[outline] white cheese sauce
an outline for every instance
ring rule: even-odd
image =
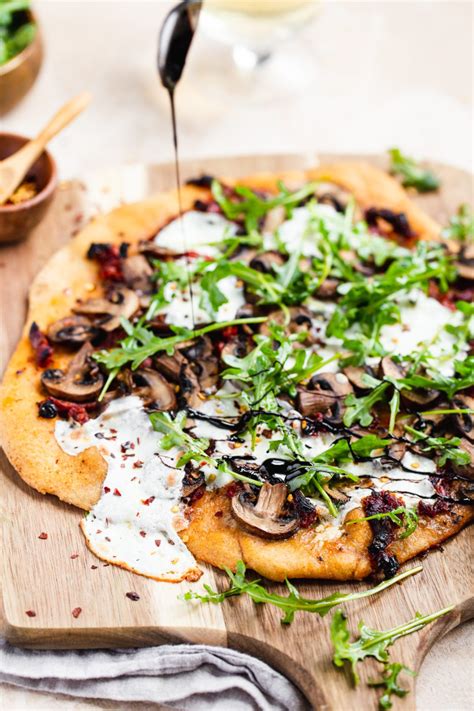
[[[194,558],[176,532],[186,526],[180,503],[182,472],[173,468],[177,453],[172,450],[160,453],[160,435],[154,431],[140,399],[135,396],[128,396],[111,402],[100,416],[82,425],[61,421],[56,422],[55,434],[58,443],[67,454],[74,456],[95,445],[109,466],[100,499],[82,522],[81,526],[90,548],[101,558],[115,564],[121,564],[146,576],[172,581],[179,580],[198,569]]]

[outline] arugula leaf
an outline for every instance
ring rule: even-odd
[[[410,426],[406,425],[403,427],[412,437],[414,441],[419,445],[423,452],[429,452],[434,451],[439,454],[438,464],[443,467],[448,460],[459,466],[464,466],[470,462],[470,457],[468,453],[460,448],[461,440],[458,436],[449,438],[443,437],[431,437],[422,432],[418,431]]]
[[[359,636],[354,642],[350,642],[350,634],[347,628],[347,621],[345,615],[340,611],[335,612],[332,619],[330,633],[334,649],[333,663],[338,667],[343,667],[346,662],[350,664],[352,679],[355,686],[359,683],[359,676],[357,672],[357,663],[368,657],[372,657],[385,664],[389,657],[388,648],[402,637],[418,631],[435,620],[449,613],[454,609],[454,604],[436,612],[423,616],[418,613],[413,619],[389,630],[380,631],[367,627],[363,622],[359,622]]]
[[[241,559],[236,565],[236,573],[225,567],[226,573],[230,579],[231,584],[229,588],[222,592],[215,591],[208,585],[203,585],[207,594],[201,594],[191,591],[186,592],[182,598],[187,601],[196,600],[207,603],[220,604],[227,598],[245,594],[258,604],[266,603],[277,607],[283,611],[284,616],[281,620],[283,624],[291,624],[297,611],[316,613],[323,617],[334,607],[351,601],[373,596],[410,576],[421,572],[423,566],[418,566],[407,570],[393,578],[386,580],[374,587],[366,590],[353,593],[336,593],[318,600],[302,597],[295,586],[288,579],[285,581],[289,592],[287,596],[268,592],[260,583],[260,579],[252,580],[246,580],[246,566]]]
[[[352,393],[346,398],[345,403],[347,408],[343,416],[343,422],[346,427],[350,427],[357,422],[365,427],[371,424],[373,420],[373,416],[371,412],[373,406],[384,398],[386,390],[390,387],[391,383],[387,382],[382,382],[371,391],[368,395],[357,397]]]
[[[107,368],[115,376],[122,367],[130,363],[133,370],[137,369],[147,357],[151,357],[162,350],[171,355],[177,345],[186,341],[195,339],[203,335],[232,326],[261,323],[265,321],[266,317],[251,317],[253,318],[237,319],[225,322],[213,323],[196,330],[174,326],[170,326],[176,335],[163,338],[157,336],[150,330],[143,326],[142,320],[135,325],[131,324],[127,319],[122,319],[122,325],[129,336],[120,342],[118,347],[108,350],[103,350],[94,354],[93,358]],[[103,397],[104,389],[100,396]]]
[[[441,234],[444,239],[451,239],[462,242],[469,242],[474,240],[474,215],[471,207],[467,204],[460,205],[456,214],[450,218],[448,226],[444,228]]]
[[[416,676],[415,672],[402,664],[394,662],[385,664],[382,676],[380,680],[368,680],[368,685],[372,687],[380,687],[384,688],[384,692],[380,698],[378,703],[380,711],[387,711],[392,708],[393,704],[391,698],[393,695],[402,698],[408,694],[408,690],[401,688],[398,683],[398,678],[401,672],[406,672],[412,676]]]
[[[393,148],[388,151],[391,158],[390,171],[394,174],[398,175],[402,177],[402,185],[405,187],[413,187],[419,192],[428,192],[436,190],[440,187],[440,181],[434,173],[419,166],[414,159],[405,155],[397,148]]]
[[[223,187],[218,181],[214,180],[211,187],[213,196],[227,218],[231,220],[243,220],[248,234],[252,234],[259,231],[260,220],[271,210],[276,207],[282,206],[286,209],[287,217],[291,215],[292,208],[298,205],[307,198],[313,195],[318,186],[316,182],[309,183],[295,192],[289,192],[281,182],[279,186],[280,191],[277,195],[263,198],[246,186],[238,186],[234,189],[239,201],[226,197]]]
[[[416,529],[418,525],[418,515],[415,509],[410,509],[405,506],[399,506],[393,510],[351,520],[347,522],[347,525],[373,520],[379,520],[383,518],[388,518],[397,526],[404,529],[400,535],[400,539],[404,539],[410,536]]]

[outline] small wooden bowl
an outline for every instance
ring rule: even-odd
[[[55,162],[49,152],[44,151],[30,169],[25,177],[25,180],[32,180],[37,184],[38,192],[33,198],[17,204],[0,205],[0,243],[21,241],[26,238],[29,233],[41,220],[45,214],[52,200],[57,184],[57,171]],[[6,158],[21,148],[29,139],[18,135],[7,133],[0,133],[0,161]]]
[[[0,66],[0,116],[5,114],[13,108],[26,94],[34,83],[39,72],[43,58],[43,50],[41,34],[37,19],[31,11],[27,11],[26,15],[28,20],[35,23],[37,28],[36,34],[34,40],[21,52],[15,56],[6,63]]]

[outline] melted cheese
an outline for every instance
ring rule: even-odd
[[[140,399],[134,396],[128,396],[111,402],[99,417],[82,425],[58,421],[55,428],[56,439],[67,454],[74,456],[95,445],[109,466],[99,501],[83,520],[81,526],[90,548],[101,558],[115,564],[123,564],[132,570],[148,576],[171,581],[180,579],[196,568],[195,560],[176,532],[186,526],[180,502],[182,472],[173,468],[177,453],[172,451],[159,453],[160,435],[154,431]]]
[[[236,226],[219,214],[207,213],[192,210],[184,213],[182,217],[173,220],[157,233],[154,239],[157,245],[175,252],[193,251],[204,256],[216,256],[221,251],[216,243],[220,241],[227,235],[235,234]]]

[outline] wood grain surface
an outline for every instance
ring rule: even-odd
[[[377,708],[377,693],[364,685],[367,678],[376,676],[377,664],[361,664],[362,683],[354,691],[344,673],[332,667],[329,634],[329,617],[298,613],[292,626],[281,626],[281,612],[267,606],[256,607],[250,600],[236,597],[219,606],[184,603],[177,596],[192,586],[188,583],[176,585],[155,582],[98,561],[86,548],[78,527],[81,512],[51,497],[38,494],[25,485],[2,456],[3,526],[3,602],[6,637],[16,645],[39,648],[86,648],[140,646],[172,641],[196,642],[230,646],[262,658],[294,681],[304,691],[314,708],[346,711]],[[351,630],[355,631],[360,618],[372,627],[389,628],[412,618],[417,611],[427,613],[455,603],[456,611],[421,632],[401,640],[392,649],[392,658],[416,670],[433,641],[461,622],[474,616],[474,608],[470,559],[472,529],[468,529],[423,560],[423,572],[377,597],[347,605]],[[20,334],[25,315],[27,291],[34,276],[50,255],[72,236],[85,219],[86,195],[82,184],[72,183],[62,186],[46,219],[24,244],[0,249],[0,289],[2,310],[1,353],[3,368]],[[300,156],[260,156],[189,161],[183,164],[184,178],[207,171],[223,175],[242,175],[258,171],[307,168],[316,163],[315,155]],[[444,223],[462,201],[472,201],[472,179],[467,173],[445,166],[434,166],[444,183],[440,193],[417,198],[431,215]],[[136,199],[173,186],[174,175],[172,165],[143,167],[133,178]],[[349,591],[354,586],[304,582],[298,585],[302,595],[318,598],[339,590]],[[204,577],[193,587],[199,591],[203,582],[225,586],[225,575],[206,567]],[[394,703],[394,708],[415,709],[414,693]],[[110,175],[118,191],[127,171]],[[137,592],[141,599],[132,602],[125,593]],[[414,679],[404,677],[405,686],[414,690]],[[80,606],[82,613],[75,619],[71,611]],[[282,585],[268,584],[274,591],[283,591]],[[48,532],[47,540],[39,539],[40,532]],[[383,159],[371,157],[373,161],[383,166]],[[28,609],[36,612],[35,618],[25,614]],[[321,162],[335,157],[320,156]]]

